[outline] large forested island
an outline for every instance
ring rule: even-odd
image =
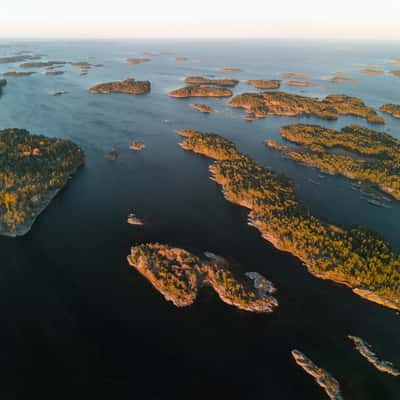
[[[263,118],[274,115],[287,116],[314,116],[328,120],[334,120],[338,119],[339,115],[350,115],[367,119],[368,122],[375,123],[385,123],[385,119],[379,115],[373,108],[366,106],[361,99],[344,95],[330,95],[322,99],[303,96],[280,91],[276,92],[246,93],[235,96],[229,103],[231,107],[244,109],[252,116],[256,118]]]
[[[376,131],[357,125],[346,127],[339,131],[315,125],[294,124],[280,128],[280,132],[283,138],[302,147],[292,148],[283,146],[279,147],[272,141],[268,141],[266,144],[284,152],[286,156],[294,160],[319,169],[330,174],[339,174],[358,181],[374,185],[384,192],[389,194],[395,198],[400,200],[400,141],[385,133]],[[347,154],[336,154],[335,149],[346,149]]]
[[[375,233],[361,228],[347,229],[324,223],[310,213],[296,196],[294,184],[289,178],[274,173],[271,169],[260,166],[249,157],[240,153],[232,142],[214,134],[206,134],[192,130],[185,130],[178,133],[186,138],[181,144],[181,148],[201,154],[216,161],[210,168],[213,180],[220,184],[227,200],[250,209],[249,224],[257,228],[265,239],[279,249],[289,252],[301,259],[311,273],[320,278],[332,280],[351,287],[355,293],[370,300],[395,309],[400,309],[400,257],[382,237]]]
[[[393,116],[392,117],[396,118],[400,118],[400,105],[394,104],[385,104],[380,107],[380,109],[381,111],[389,114]]]
[[[169,301],[178,307],[190,306],[195,300],[199,289],[204,286],[210,286],[215,290],[222,301],[245,311],[262,312],[271,312],[277,304],[276,299],[271,295],[275,290],[271,283],[257,273],[248,273],[239,279],[231,269],[227,261],[223,258],[210,253],[206,253],[207,259],[203,260],[185,250],[156,243],[149,243],[132,247],[128,260],[129,264],[135,268]]]
[[[184,82],[188,84],[201,85],[212,85],[228,87],[232,87],[236,86],[239,82],[238,80],[232,79],[213,79],[207,78],[200,76],[189,76],[184,79]]]
[[[215,87],[209,86],[196,85],[192,86],[189,86],[177,89],[170,92],[169,95],[171,97],[181,98],[198,97],[230,97],[233,95],[232,91],[226,88]]]
[[[22,235],[28,232],[36,218],[47,206],[60,189],[67,183],[68,179],[84,161],[84,155],[80,148],[71,141],[30,134],[27,130],[16,129],[0,130],[0,234],[10,236]]]
[[[123,81],[119,81],[97,84],[88,90],[92,93],[108,94],[111,93],[121,93],[137,95],[148,93],[151,89],[151,85],[150,81],[138,81],[131,78]]]

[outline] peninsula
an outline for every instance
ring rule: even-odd
[[[377,369],[382,372],[384,372],[394,376],[400,376],[400,370],[394,367],[394,365],[390,362],[379,359],[377,355],[373,351],[369,344],[359,337],[348,335],[348,337],[354,344],[357,351],[371,364]]]
[[[248,80],[246,83],[259,89],[265,89],[263,90],[272,89],[276,89],[280,88],[281,82],[280,80]]]
[[[151,89],[151,85],[150,81],[137,81],[131,78],[123,81],[118,81],[103,83],[96,85],[88,90],[92,93],[108,94],[111,93],[123,93],[128,94],[139,95],[148,93]]]
[[[0,235],[13,236],[25,235],[30,229],[38,215],[44,210],[56,195],[67,183],[69,178],[84,163],[84,153],[77,145],[70,141],[31,134],[25,130],[15,129],[0,130]]]
[[[361,99],[344,95],[330,95],[322,99],[298,95],[280,91],[275,92],[246,93],[235,96],[229,103],[231,107],[245,109],[248,113],[256,118],[263,118],[274,115],[285,116],[314,116],[328,120],[334,120],[338,119],[339,115],[350,115],[366,119],[370,123],[382,124],[386,122],[372,107],[368,107]]]
[[[236,86],[239,82],[238,80],[230,79],[211,79],[199,76],[189,76],[184,79],[184,82],[188,84],[199,85],[213,85],[227,87],[232,87]]]
[[[213,111],[212,108],[204,104],[198,103],[194,103],[190,105],[193,109],[199,111],[203,113],[211,113]]]
[[[186,138],[180,144],[183,149],[209,157],[215,161],[210,167],[212,179],[221,186],[226,199],[249,209],[249,224],[259,230],[263,237],[279,249],[290,253],[302,260],[310,272],[317,277],[334,281],[352,288],[355,293],[369,300],[400,311],[400,256],[376,233],[358,227],[347,229],[322,222],[309,212],[296,196],[294,183],[287,177],[273,172],[270,168],[262,167],[249,157],[240,153],[232,142],[220,136],[191,130],[182,130],[177,133]]]
[[[193,85],[195,86],[188,86],[171,91],[169,94],[170,97],[182,98],[199,97],[230,97],[233,95],[232,91],[226,88],[222,88],[209,86]]]
[[[291,148],[285,147],[277,150],[283,151],[286,157],[311,167],[317,168],[329,174],[340,174],[359,183],[364,183],[375,186],[384,192],[400,200],[400,141],[385,133],[374,131],[354,124],[339,131],[315,125],[294,124],[280,128],[281,136],[288,141],[303,146],[299,148]],[[344,155],[335,153],[335,149],[344,149],[348,153]],[[271,140],[265,143],[270,147],[276,148]]]
[[[223,258],[210,253],[205,253],[207,258],[203,260],[185,250],[157,243],[148,243],[133,247],[128,258],[128,263],[147,279],[164,297],[167,301],[171,301],[176,307],[184,307],[193,304],[200,289],[204,286],[211,286],[223,302],[245,311],[265,313],[270,312],[279,304],[271,294],[276,291],[272,284],[259,274],[248,276],[238,277],[231,269],[227,261]]]
[[[332,400],[343,400],[343,397],[341,393],[339,382],[329,373],[318,366],[304,354],[298,350],[293,350],[291,353],[297,364],[306,372],[313,377],[319,386],[323,388],[328,397]]]

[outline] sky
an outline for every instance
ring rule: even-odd
[[[245,0],[241,2],[233,0],[143,0],[139,1],[131,0],[16,0],[10,1],[0,0],[0,37],[77,38],[250,38],[343,38],[400,40],[400,0],[254,0]]]

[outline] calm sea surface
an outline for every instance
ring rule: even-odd
[[[358,96],[374,108],[388,102],[400,103],[400,79],[388,74],[375,76],[357,73],[363,63],[380,64],[386,72],[397,67],[387,59],[400,56],[399,42],[228,41],[68,41],[38,42],[1,40],[12,47],[0,49],[0,56],[25,49],[46,55],[46,59],[102,63],[105,67],[92,69],[87,76],[80,76],[77,68],[66,66],[64,76],[50,77],[39,72],[28,78],[9,78],[0,101],[0,128],[14,127],[25,128],[31,132],[71,139],[78,143],[86,152],[86,164],[39,218],[28,235],[15,239],[0,237],[0,399],[137,399],[141,400],[228,399],[320,400],[325,394],[308,375],[295,364],[289,352],[296,347],[339,379],[345,400],[400,400],[400,380],[377,371],[354,351],[346,334],[359,335],[371,343],[378,354],[400,366],[400,321],[395,312],[359,298],[347,288],[312,277],[294,256],[276,250],[246,223],[246,210],[225,201],[218,186],[208,179],[209,160],[181,150],[174,130],[188,128],[215,132],[234,141],[239,149],[263,164],[294,178],[298,193],[309,209],[324,221],[347,226],[359,224],[380,232],[400,252],[400,202],[388,209],[372,207],[352,189],[348,180],[338,177],[319,178],[317,171],[293,163],[262,144],[266,138],[279,139],[279,127],[294,122],[317,123],[337,129],[352,123],[370,126],[365,120],[345,116],[334,122],[308,118],[273,117],[251,122],[242,121],[243,112],[227,108],[227,100],[207,99],[203,101],[220,112],[206,116],[188,107],[193,100],[171,99],[166,94],[181,85],[186,75],[228,76],[242,81],[234,90],[235,94],[249,89],[245,79],[277,79],[282,71],[303,72],[316,84],[308,88],[281,87],[290,92],[321,97],[335,92]],[[194,306],[179,310],[166,300],[125,261],[132,245],[155,241],[179,246],[200,254],[206,250],[229,257],[241,271],[259,271],[275,283],[280,307],[270,316],[242,312],[221,302],[212,291],[204,288]],[[152,93],[142,96],[88,94],[88,88],[99,82],[123,79],[129,76],[152,81]],[[125,58],[141,56],[143,52],[172,52],[189,60],[177,63],[174,56],[158,56],[140,65],[126,65]],[[325,81],[337,71],[345,71],[358,82],[337,84]],[[388,125],[377,127],[400,139],[400,121],[387,116]],[[146,221],[142,228],[126,224],[127,213],[134,210]],[[147,149],[134,155],[128,148],[131,139],[145,142]],[[104,157],[113,145],[121,151],[118,160],[110,163]],[[242,72],[234,74],[219,73],[219,67],[240,67]],[[0,72],[18,69],[18,65],[2,64]],[[62,89],[69,93],[55,98],[50,93]],[[319,186],[311,183],[309,179],[321,181]]]

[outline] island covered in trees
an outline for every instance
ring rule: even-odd
[[[145,277],[163,295],[165,299],[172,302],[175,306],[180,307],[188,306],[194,303],[199,290],[204,286],[211,286],[223,302],[236,307],[242,310],[256,312],[272,312],[274,307],[278,305],[277,300],[271,295],[275,290],[272,284],[259,274],[254,272],[247,273],[244,277],[239,277],[234,273],[225,259],[212,253],[204,253],[207,258],[203,260],[185,250],[158,243],[149,243],[132,247],[128,260],[129,264]]]
[[[301,259],[313,275],[323,279],[328,279],[349,286],[357,294],[367,299],[395,309],[400,309],[400,257],[382,237],[377,234],[358,227],[347,229],[329,224],[323,222],[309,212],[296,196],[294,184],[288,177],[274,173],[271,169],[260,166],[249,157],[240,153],[232,142],[215,134],[209,134],[191,130],[184,130],[177,132],[186,138],[181,143],[182,148],[208,157],[216,161],[210,167],[212,179],[220,185],[226,199],[250,209],[249,224],[259,230],[264,238],[270,242],[278,249],[289,252]]]
[[[197,85],[192,86],[188,86],[171,91],[169,94],[170,97],[182,98],[197,97],[230,97],[233,95],[232,91],[226,88],[207,86]]]
[[[314,167],[330,174],[339,174],[362,183],[372,184],[400,201],[400,141],[385,133],[376,131],[357,125],[353,125],[343,128],[340,132],[317,125],[294,124],[280,128],[281,137],[302,147],[294,148],[280,145],[270,140],[266,142],[268,146],[284,152],[285,156],[308,166]],[[335,149],[346,149],[346,154],[336,154]]]
[[[259,118],[263,118],[274,115],[283,116],[314,116],[328,120],[334,120],[338,119],[339,115],[349,115],[364,118],[370,123],[385,124],[385,119],[381,116],[371,107],[366,106],[361,99],[344,95],[330,95],[322,99],[298,95],[280,91],[276,92],[244,93],[236,96],[230,101],[229,105],[234,108],[241,108],[246,110],[252,117]]]
[[[65,186],[69,177],[84,163],[84,155],[82,150],[71,141],[30,134],[27,130],[16,129],[0,130],[0,235],[15,236],[26,234],[39,214],[45,209],[61,188]]]
[[[151,85],[150,81],[138,81],[132,78],[122,81],[118,81],[103,83],[96,85],[88,90],[92,93],[108,94],[111,93],[121,93],[137,95],[144,94],[148,93],[151,89]]]
[[[400,105],[394,104],[392,104],[388,103],[390,104],[385,104],[380,107],[380,109],[381,111],[391,115],[392,117],[400,119]]]
[[[239,82],[238,80],[232,79],[213,79],[207,78],[200,76],[189,76],[184,79],[184,82],[188,84],[201,85],[212,85],[228,87],[232,87],[236,86]]]

